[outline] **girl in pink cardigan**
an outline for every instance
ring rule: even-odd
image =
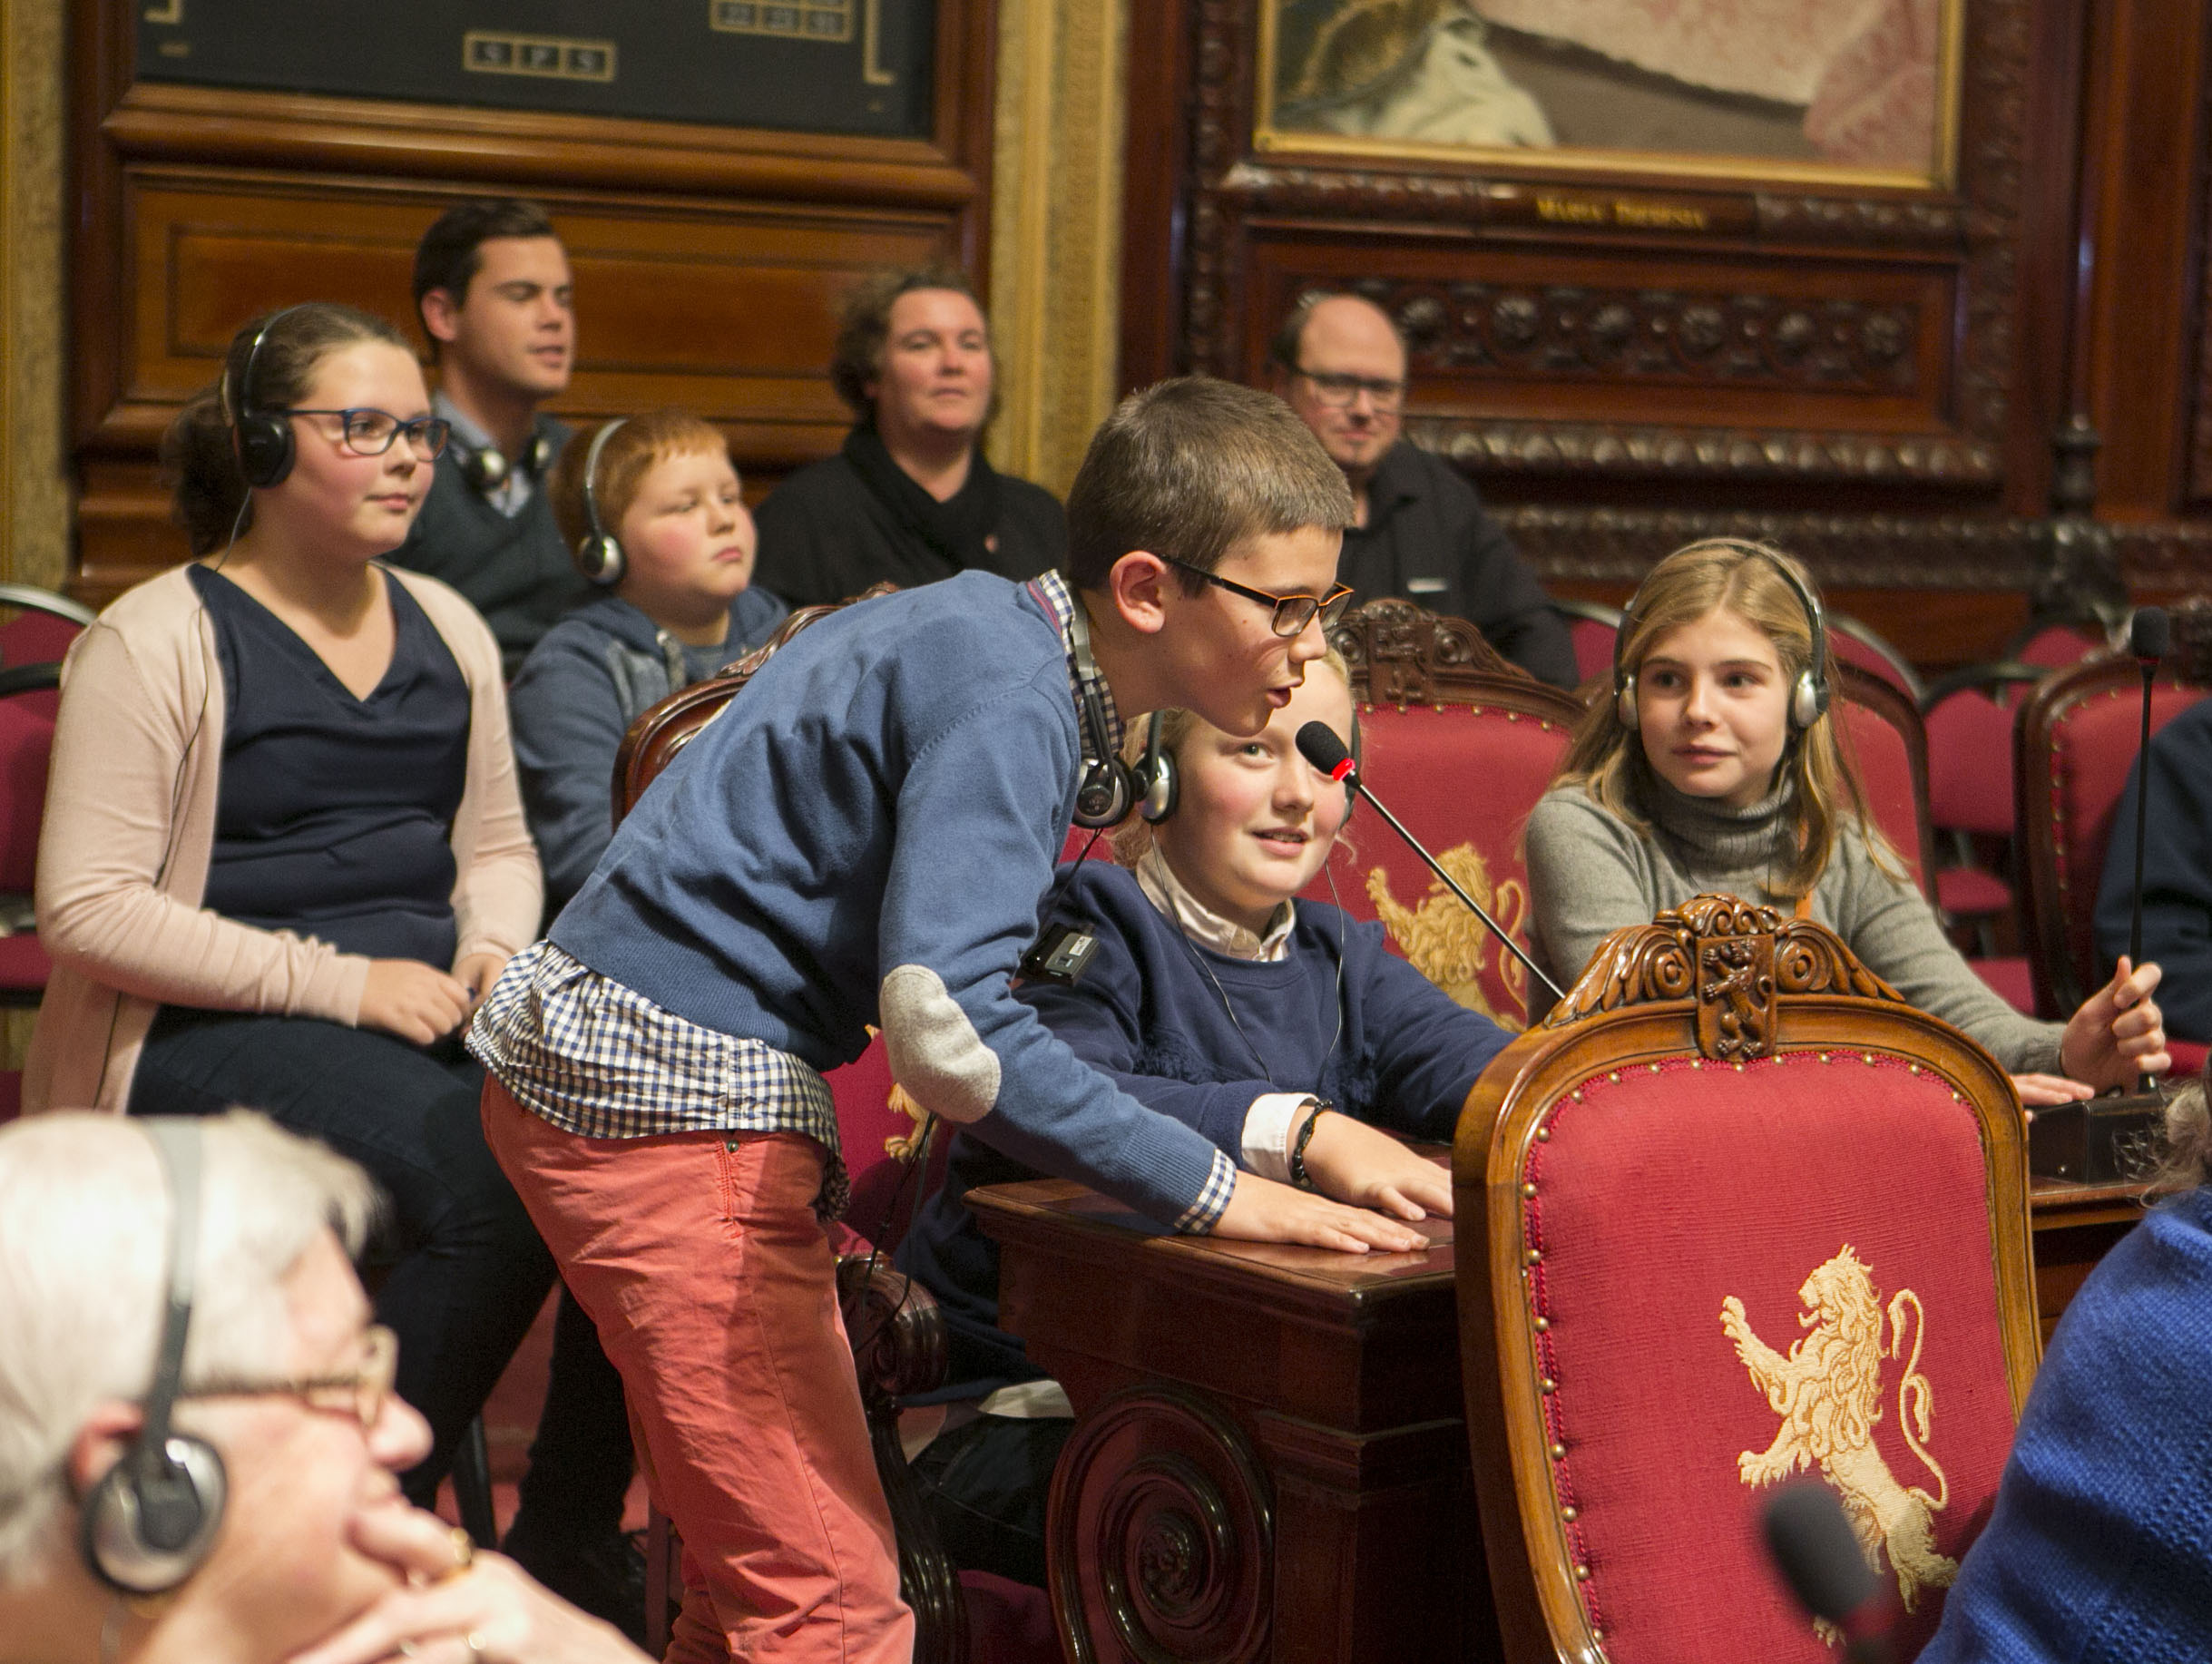
[[[443,583],[377,561],[406,538],[445,438],[411,347],[388,324],[346,308],[311,303],[256,321],[233,338],[220,384],[186,406],[164,445],[196,559],[125,593],[75,643],[65,668],[37,876],[39,930],[55,962],[24,1075],[27,1107],[93,1106],[138,1113],[209,1113],[240,1102],[328,1143],[369,1170],[392,1202],[368,1262],[382,1271],[377,1316],[400,1336],[397,1389],[430,1420],[435,1444],[405,1484],[425,1502],[552,1285],[552,1261],[484,1143],[476,1108],[483,1071],[459,1048],[455,1033],[540,920],[542,881],[518,798],[497,645],[479,616]],[[524,1493],[520,1542],[555,1586],[576,1584],[558,1560],[615,1533],[631,1459],[619,1386],[589,1327],[572,1313],[556,1350],[555,1385]]]

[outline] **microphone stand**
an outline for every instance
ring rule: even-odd
[[[1375,809],[1391,827],[1422,859],[1454,896],[1480,918],[1538,982],[1551,994],[1555,1003],[1565,1001],[1565,993],[1487,911],[1478,905],[1410,832],[1365,787],[1363,777],[1356,770],[1348,775],[1352,788]]]
[[[2158,663],[2158,658],[2138,658],[2141,681],[2141,724],[2137,768],[2136,815],[2133,858],[2133,886],[2128,956],[2131,969],[2139,968],[2142,954],[2143,880],[2146,855],[2148,748],[2151,738],[2151,709],[2153,686]],[[2158,1076],[2139,1071],[2139,1088],[2144,1091],[2157,1091]]]

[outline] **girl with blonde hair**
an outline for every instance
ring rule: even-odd
[[[1834,928],[1862,960],[1915,1004],[1960,1028],[2003,1062],[2029,1104],[2066,1102],[2168,1067],[2155,965],[2127,963],[2062,1025],[2020,1015],[1980,981],[1945,938],[1932,909],[1860,808],[1865,797],[1829,713],[1825,626],[1810,580],[1794,559],[1762,543],[1714,538],[1679,549],[1655,566],[1631,604],[1618,641],[1612,697],[1594,702],[1579,727],[1560,777],[1529,821],[1527,848],[1537,954],[1562,984],[1579,976],[1607,934],[1707,892],[1728,893],[1811,917]]]

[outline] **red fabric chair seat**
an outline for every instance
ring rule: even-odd
[[[36,996],[43,992],[51,971],[51,960],[34,933],[0,937],[0,994],[30,995],[29,1003],[36,1003]],[[26,1002],[0,1000],[0,1003]]]
[[[2016,1010],[2025,1015],[2034,1015],[2035,1010],[2032,970],[2027,958],[2020,955],[1969,958],[1968,964],[1982,980]]]
[[[1954,919],[2007,913],[2012,905],[2012,889],[2002,878],[1978,867],[1956,866],[1943,869],[1935,875],[1936,903],[1943,911]]]

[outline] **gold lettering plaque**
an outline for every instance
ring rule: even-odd
[[[475,30],[465,33],[463,44],[464,69],[470,73],[607,83],[615,80],[617,51],[614,42]]]
[[[710,0],[710,26],[715,31],[841,44],[853,40],[855,0]]]

